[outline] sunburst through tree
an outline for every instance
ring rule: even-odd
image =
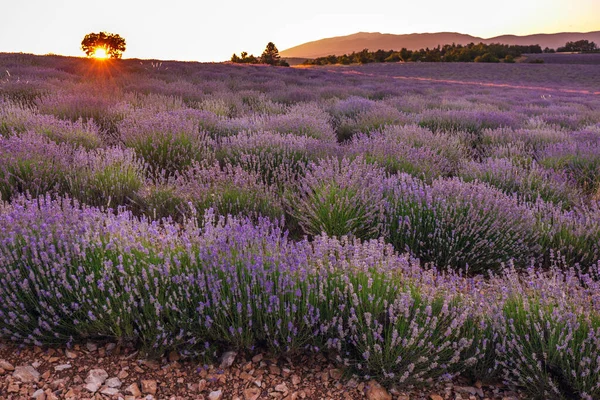
[[[99,33],[90,33],[85,36],[81,43],[81,49],[85,52],[87,56],[99,59],[116,58],[121,58],[123,53],[126,49],[126,43],[124,38],[117,34],[102,32]]]

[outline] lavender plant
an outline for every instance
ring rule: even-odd
[[[425,262],[431,262],[441,268],[449,267],[460,269],[467,269],[472,273],[483,273],[501,268],[502,263],[512,260],[519,265],[527,265],[538,249],[537,241],[536,220],[534,212],[514,199],[482,183],[467,183],[459,179],[437,180],[430,186],[405,175],[401,175],[387,196],[388,203],[387,216],[387,240],[400,251],[408,251]]]
[[[101,149],[90,152],[79,150],[74,155],[73,162],[77,167],[68,174],[68,192],[71,196],[88,205],[102,206],[115,208],[119,206],[126,206],[131,204],[135,199],[138,191],[143,185],[145,178],[145,166],[136,156],[134,151],[129,149],[124,150],[114,147],[106,149]]]
[[[493,158],[478,162],[470,161],[463,165],[460,175],[465,181],[470,182],[476,180],[487,183],[501,190],[507,194],[517,194],[526,201],[535,201],[538,197],[546,201],[560,205],[565,208],[569,208],[575,206],[581,202],[582,196],[578,189],[565,174],[545,169],[534,162],[524,167],[508,159]]]
[[[353,160],[345,159],[323,159],[317,164],[310,164],[308,169],[299,182],[297,188],[298,194],[290,193],[287,198],[287,204],[289,212],[299,223],[306,235],[317,235],[324,233],[335,236],[350,235],[363,239],[377,237],[382,231],[385,206],[385,190],[386,181],[384,171],[367,163],[359,157]]]
[[[133,115],[123,120],[119,128],[125,145],[134,149],[137,155],[148,163],[150,173],[156,175],[164,171],[172,175],[189,167],[196,161],[210,160],[214,155],[210,147],[210,141],[204,134],[200,133],[198,124],[194,119],[195,113],[176,112],[152,114],[142,112],[137,115]]]
[[[73,149],[65,145],[59,145],[36,133],[25,133],[18,136],[0,137],[0,193],[2,200],[8,201],[22,193],[27,193],[36,196],[50,192],[60,192],[66,189],[66,180],[69,169],[69,164],[73,157]]]

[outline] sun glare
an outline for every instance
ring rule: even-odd
[[[104,59],[108,58],[108,55],[106,49],[102,47],[98,47],[94,50],[93,57],[99,59]]]

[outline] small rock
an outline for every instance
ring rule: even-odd
[[[254,356],[253,355],[252,362],[254,363],[258,363],[263,360],[263,356],[262,354],[258,354]]]
[[[71,364],[63,364],[54,367],[55,371],[59,372],[62,371],[66,370],[73,367],[72,366]]]
[[[461,393],[465,393],[469,394],[474,395],[477,393],[477,389],[473,387],[469,386],[454,386],[454,391]]]
[[[52,391],[56,391],[58,389],[63,389],[66,385],[68,381],[67,379],[58,379],[50,383],[50,387]]]
[[[39,400],[46,400],[46,395],[42,389],[39,389],[36,391],[31,395],[32,399]]]
[[[113,388],[107,387],[109,388],[105,388],[99,392],[101,393],[101,394],[109,396],[113,396],[119,394],[119,390],[115,388]]]
[[[0,368],[0,376],[4,375],[6,372],[4,369]]]
[[[211,400],[220,400],[223,398],[223,394],[221,390],[216,390],[218,391],[213,391],[208,395],[208,399]]]
[[[352,388],[356,388],[358,385],[358,383],[353,377],[346,382],[346,387]]]
[[[122,384],[122,383],[119,378],[115,377],[109,379],[105,382],[108,387],[111,388],[120,388]]]
[[[14,378],[24,383],[29,383],[33,382],[38,381],[40,377],[40,373],[36,369],[31,366],[18,366],[14,369],[13,376]]]
[[[301,381],[300,377],[297,375],[292,375],[291,377],[291,381],[294,386],[297,386]]]
[[[87,342],[86,345],[87,350],[90,352],[95,352],[98,348],[98,347],[95,343],[91,342]]]
[[[121,370],[117,376],[120,379],[126,379],[129,375],[129,373],[124,369],[122,370]]]
[[[257,388],[247,388],[249,389],[245,389],[243,393],[244,395],[244,400],[257,400],[261,394],[261,390]]]
[[[276,385],[274,389],[276,392],[285,393],[289,391],[289,390],[286,384],[285,383],[281,383],[281,384]]]
[[[8,393],[18,393],[19,391],[19,386],[15,384],[9,384],[7,389]]]
[[[430,397],[430,400],[444,400],[440,395],[436,394],[432,394],[428,397]]]
[[[105,348],[107,352],[111,352],[112,351],[116,348],[116,344],[114,343],[108,343]]]
[[[278,366],[274,365],[270,365],[269,368],[270,373],[274,375],[279,375],[281,372],[280,368]]]
[[[128,393],[135,397],[136,398],[141,397],[142,393],[139,388],[139,386],[135,383],[134,383],[130,385],[130,386],[126,388],[126,393]]]
[[[180,360],[180,356],[178,352],[174,350],[170,352],[169,351],[168,358],[169,362],[175,362]]]
[[[65,352],[65,356],[70,359],[74,359],[77,358],[77,353],[68,349],[66,349]]]
[[[108,373],[103,369],[92,369],[88,374],[85,380],[86,383],[98,384],[100,386],[106,381],[108,377]]]
[[[6,371],[13,371],[15,370],[14,366],[7,361],[5,360],[0,360],[0,368],[4,369]]]
[[[237,355],[237,352],[233,351],[228,351],[223,354],[220,361],[220,369],[225,369],[230,368],[233,364]]]
[[[207,381],[204,379],[203,379],[199,381],[198,386],[198,391],[204,391],[206,389],[207,385]]]
[[[247,381],[251,381],[253,378],[253,376],[246,372],[242,372],[239,377],[244,380]]]
[[[34,368],[38,369],[36,368],[38,368],[43,364],[39,361],[36,361],[31,364]]]
[[[331,369],[329,372],[331,379],[335,380],[339,380],[341,379],[343,374],[341,370],[339,369]]]
[[[87,384],[83,387],[87,390],[92,393],[96,393],[100,388],[101,385],[100,385],[96,383],[85,383]]]
[[[371,379],[368,384],[368,388],[366,394],[367,400],[392,400],[392,396],[377,382]]]
[[[142,388],[142,392],[145,394],[149,394],[154,395],[157,393],[157,382],[154,380],[142,380],[141,383]]]

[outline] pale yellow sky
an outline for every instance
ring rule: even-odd
[[[207,61],[221,61],[229,59],[232,53],[246,51],[259,56],[268,41],[272,41],[282,50],[309,41],[359,32],[410,33],[451,31],[469,34],[486,38],[503,34],[526,34],[564,32],[586,32],[600,30],[600,0],[505,0],[499,1],[477,0],[436,0],[402,1],[380,0],[359,1],[353,0],[305,0],[298,2],[275,0],[242,1],[236,0],[207,1],[109,0],[91,2],[79,0],[0,0],[2,19],[0,26],[0,52],[18,52],[83,56],[79,44],[86,33],[104,31],[118,33],[127,40],[127,49],[123,58],[144,58]]]

